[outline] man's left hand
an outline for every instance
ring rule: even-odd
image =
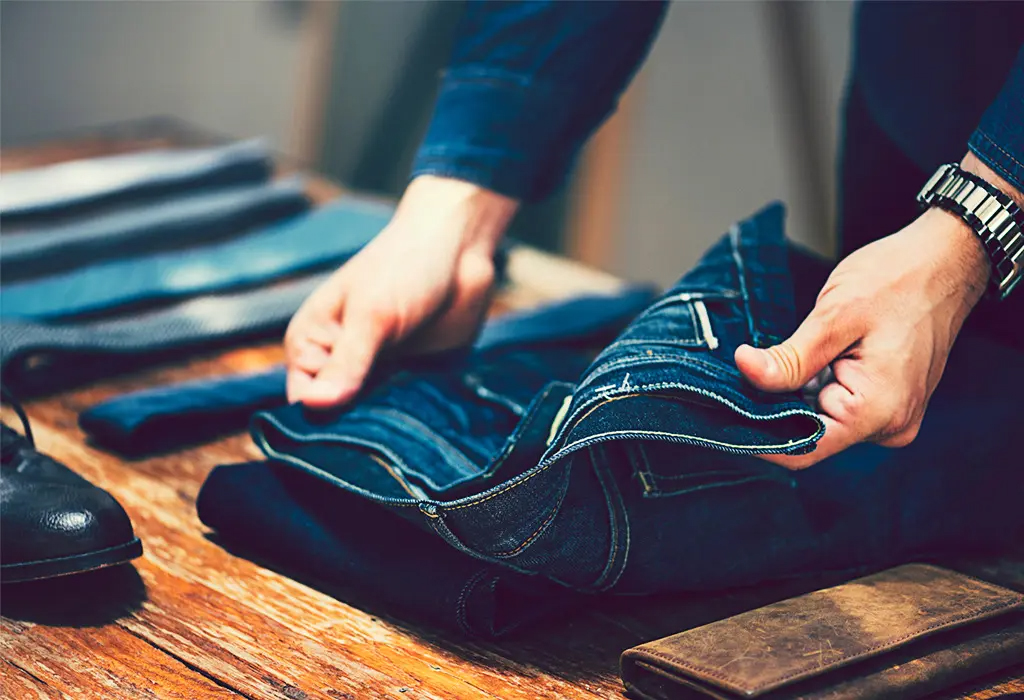
[[[779,345],[764,350],[741,345],[734,356],[738,366],[749,382],[766,391],[797,391],[831,364],[835,380],[822,387],[817,397],[817,409],[827,427],[814,452],[799,456],[761,455],[765,459],[792,469],[806,468],[856,443],[868,441],[891,447],[904,447],[916,438],[930,398],[941,377],[953,343],[968,314],[984,293],[991,269],[982,244],[968,226],[953,214],[932,208],[902,230],[859,249],[836,265],[818,298],[814,309],[791,337]],[[971,155],[964,162],[964,167],[979,166]]]

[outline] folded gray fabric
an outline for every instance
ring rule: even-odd
[[[5,231],[0,248],[0,280],[6,284],[32,277],[56,273],[111,259],[121,259],[140,254],[211,242],[243,233],[254,227],[268,224],[307,211],[310,203],[304,192],[304,182],[299,176],[270,183],[246,184],[167,197],[151,203],[118,208],[112,212],[74,218],[55,224],[31,227],[15,232]]]
[[[124,371],[131,366],[128,360],[142,362],[169,358],[229,341],[235,341],[280,333],[304,300],[327,277],[327,273],[293,280],[270,287],[224,295],[203,297],[160,310],[75,325],[60,325],[5,321],[0,328],[0,369],[4,383],[24,393],[52,390],[92,376],[102,376]]]
[[[261,139],[208,148],[152,150],[72,161],[5,174],[0,182],[0,219],[5,224],[32,222],[56,215],[63,215],[88,207],[141,201],[178,192],[195,191],[246,183],[265,182],[273,171],[272,159],[267,145]]]

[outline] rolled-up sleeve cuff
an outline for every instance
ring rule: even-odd
[[[543,198],[561,183],[578,146],[564,135],[571,133],[569,121],[572,117],[566,106],[571,96],[560,95],[552,88],[526,77],[506,72],[463,68],[447,73],[443,79],[432,122],[413,162],[412,177],[427,174],[451,177],[472,182],[517,199],[532,200]]]
[[[996,99],[985,112],[979,125],[969,140],[969,147],[974,154],[996,172],[1020,191],[1024,193],[1024,46],[1017,57],[1006,82]]]

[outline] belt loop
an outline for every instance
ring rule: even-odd
[[[417,503],[419,510],[428,518],[437,519],[441,517],[440,515],[439,508],[436,503],[425,501],[421,501]]]

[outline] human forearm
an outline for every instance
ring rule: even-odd
[[[391,226],[420,230],[424,228],[441,229],[460,240],[463,248],[491,258],[518,207],[518,201],[470,182],[430,175],[421,175],[410,183],[397,209]]]
[[[434,116],[413,167],[413,176],[428,174],[469,181],[516,199],[539,199],[560,183],[579,149],[593,130],[613,111],[618,98],[645,55],[665,10],[665,3],[617,1],[597,3],[547,1],[526,3],[469,2],[450,64],[442,82]]]

